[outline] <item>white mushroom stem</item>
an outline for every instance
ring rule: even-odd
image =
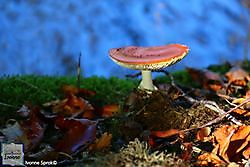
[[[151,71],[147,70],[141,70],[142,76],[142,80],[139,86],[140,89],[144,89],[154,91],[152,90],[157,90],[157,87],[153,85],[152,76]]]

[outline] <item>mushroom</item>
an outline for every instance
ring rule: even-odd
[[[110,49],[109,54],[112,60],[116,63],[122,66],[127,68],[141,70],[142,78],[142,80],[138,88],[152,91],[157,89],[158,88],[153,85],[151,71],[162,69],[174,64],[179,61],[187,54],[189,50],[187,46],[182,45],[178,44],[168,44],[170,45],[160,46],[144,47],[132,46],[117,48]]]

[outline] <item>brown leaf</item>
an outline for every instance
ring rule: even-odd
[[[102,108],[102,112],[101,116],[104,117],[109,117],[114,115],[114,114],[119,112],[119,105],[115,104],[109,104],[111,105],[106,105]]]
[[[62,88],[63,91],[66,96],[73,95],[77,95],[85,97],[86,96],[93,96],[97,93],[94,91],[82,88],[78,88],[74,86],[70,85],[64,85]]]
[[[209,127],[206,127],[202,128],[197,132],[196,139],[200,141],[204,142],[209,140],[208,137],[209,136],[211,132],[211,128]]]
[[[151,134],[149,134],[153,137],[166,138],[180,133],[180,131],[176,129],[169,129],[171,130],[163,131],[151,131]]]
[[[92,151],[99,151],[104,149],[108,147],[110,147],[111,144],[112,134],[108,134],[106,131],[99,139],[95,139],[97,140],[92,144],[90,145],[89,150]]]
[[[44,135],[45,127],[45,125],[43,121],[41,121],[40,114],[41,114],[39,109],[37,108],[35,108],[31,110],[29,114],[29,118],[26,120],[22,120],[0,131],[5,135],[7,141],[10,142],[16,142],[23,143],[24,145],[25,152],[31,151],[32,150],[38,146],[38,145],[41,141]]]
[[[250,144],[244,152],[243,150],[243,152],[242,155],[243,153],[244,158],[249,160],[250,158]]]
[[[219,158],[216,154],[210,153],[205,153],[201,155],[198,158],[198,165],[201,166],[209,166],[220,167],[226,164],[224,161]]]
[[[250,140],[250,126],[239,126],[235,134],[231,137],[230,144],[231,144],[228,150],[228,154],[234,153],[235,154],[239,153],[249,144]]]
[[[201,84],[204,88],[208,90],[217,91],[223,88],[223,82],[219,74],[215,73],[211,71],[205,70],[200,70],[192,68],[187,68],[187,70],[193,80]]]
[[[184,159],[182,160],[187,161],[191,159],[192,157],[192,151],[193,151],[192,147],[192,143],[183,143],[182,146],[184,147],[183,151],[181,155],[181,159]]]
[[[237,108],[239,109],[236,109],[232,112],[238,114],[242,116],[249,117],[250,115],[250,114],[249,110],[243,109]]]
[[[90,103],[89,105],[89,102],[80,97],[77,97],[73,95],[70,95],[70,96],[54,105],[52,109],[54,113],[55,113],[62,116],[67,116],[65,117],[80,115],[81,113],[90,112],[94,112],[94,109]]]
[[[247,150],[248,150],[250,139],[250,126],[228,126],[228,125],[217,129],[214,133],[215,138],[218,143],[215,147],[213,151],[213,153],[217,154],[217,155],[222,157],[226,162],[236,162],[241,161],[243,153]]]
[[[249,75],[246,71],[239,67],[234,67],[230,69],[230,71],[225,74],[225,76],[228,80],[229,83],[234,85],[241,86],[246,86],[248,80],[249,81],[250,79]]]
[[[55,146],[55,151],[63,152],[69,154],[71,154],[76,152],[82,147],[91,143],[95,140],[96,134],[96,123],[88,120],[86,119],[67,119],[60,117],[58,117],[55,121],[55,125],[60,129],[65,132],[64,136],[63,137]]]
[[[235,131],[235,127],[233,126],[224,126],[218,129],[214,132],[214,137],[215,135],[216,140],[218,143],[219,148],[217,154],[223,158],[226,162],[230,162],[229,159],[228,155],[226,153],[227,150],[230,142],[230,140],[233,135]]]
[[[232,103],[236,104],[240,104],[244,102],[247,98],[248,98],[250,97],[247,97],[243,98],[238,98],[233,100]],[[250,109],[250,102],[249,102],[244,105],[244,109]],[[242,108],[243,108],[243,107],[242,106]]]

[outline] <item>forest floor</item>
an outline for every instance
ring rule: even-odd
[[[22,76],[5,76],[0,79],[0,115],[0,139],[2,143],[23,143],[25,163],[36,161],[40,163],[44,162],[70,166],[197,166],[240,166],[249,165],[250,147],[250,112],[250,63],[246,61],[237,65],[225,64],[211,66],[204,70],[190,68],[172,73],[160,71],[163,75],[155,78],[154,83],[159,89],[151,92],[147,92],[138,89],[140,74],[129,75],[128,79],[92,77],[88,78],[81,78],[79,86],[75,77]]]

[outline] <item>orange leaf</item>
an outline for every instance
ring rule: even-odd
[[[101,138],[97,139],[96,140],[93,144],[90,145],[89,150],[91,151],[95,151],[102,150],[110,146],[111,144],[112,134],[108,134],[106,131],[104,134],[102,134]]]
[[[232,137],[230,141],[232,143],[233,143],[229,150],[228,151],[229,153],[234,152],[234,153],[238,153],[244,149],[248,144],[250,141],[250,126],[242,126],[240,127],[239,127],[237,131]]]
[[[246,71],[239,67],[234,67],[230,69],[230,71],[225,74],[226,78],[228,79],[229,83],[231,83],[235,85],[242,86],[246,86],[247,82],[246,83],[247,79],[249,82],[249,75]]]
[[[82,88],[78,88],[74,86],[70,85],[64,85],[62,88],[63,91],[66,96],[70,95],[72,95],[70,94],[75,95],[89,96],[93,96],[97,93],[96,92]]]
[[[241,161],[243,153],[245,152],[247,156],[248,152],[244,150],[248,150],[249,145],[250,141],[250,126],[224,126],[222,127],[217,129],[214,133],[215,138],[218,143],[215,147],[212,153],[216,153],[219,157],[220,156],[227,162],[236,162]]]
[[[220,159],[216,154],[210,153],[205,153],[201,155],[198,158],[198,165],[201,166],[209,166],[220,167],[224,164],[225,166],[225,162]]]
[[[184,148],[183,153],[182,151],[181,158],[185,161],[187,161],[191,159],[192,155],[192,151],[193,151],[192,147],[192,143],[183,143],[182,145]]]
[[[211,128],[209,127],[205,127],[203,128],[198,131],[196,136],[197,140],[205,142],[203,141],[207,141],[207,138],[211,132]]]
[[[71,154],[77,152],[79,148],[80,148],[85,145],[91,143],[95,140],[96,134],[96,123],[86,119],[66,119],[61,117],[57,117],[55,121],[55,125],[61,130],[65,133],[62,139],[58,141],[58,142],[55,146],[55,151],[67,153],[67,154]]]
[[[217,154],[221,156],[226,162],[230,162],[229,159],[228,155],[226,153],[227,150],[230,142],[230,140],[233,135],[235,131],[235,127],[233,126],[224,126],[218,129],[214,132],[214,135],[218,143],[219,147],[218,152]]]
[[[87,103],[89,102],[83,99],[84,98],[73,96],[75,95],[70,95],[69,97],[61,101],[57,104],[53,106],[53,112],[58,114],[59,115],[66,116],[70,116],[79,115],[81,113],[87,112],[92,111],[90,112],[94,111],[94,109],[91,104]]]
[[[113,115],[114,115],[114,114],[119,112],[119,105],[115,104],[111,104],[109,105],[105,105],[102,109],[102,115],[101,113],[102,117],[109,117]]]
[[[220,90],[223,86],[223,82],[219,74],[215,73],[211,71],[205,70],[200,70],[192,68],[187,68],[187,70],[193,80],[201,84],[204,88],[209,90],[216,91]]]
[[[243,155],[245,159],[250,159],[250,146],[248,146],[248,147],[244,152],[243,150]]]
[[[249,117],[250,115],[250,114],[249,110],[243,109],[237,108],[239,109],[236,109],[232,112],[235,113],[236,113],[242,116]],[[250,103],[249,102],[249,104],[250,104]]]
[[[151,136],[155,137],[166,138],[180,133],[180,131],[176,129],[169,129],[171,130],[163,131],[151,131]]]

